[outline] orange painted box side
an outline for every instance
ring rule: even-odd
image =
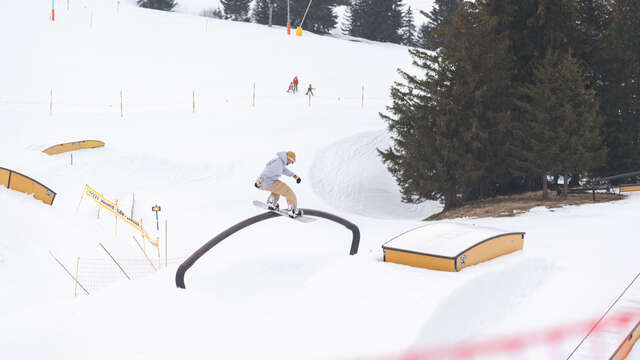
[[[479,244],[469,249],[462,253],[457,257],[458,267],[458,271],[466,267],[478,264],[509,253],[522,249],[524,241],[522,234],[507,234],[490,239]]]
[[[640,191],[640,185],[624,185],[620,186],[620,192],[621,192]]]
[[[640,321],[639,321],[629,335],[625,339],[610,359],[613,360],[621,360],[626,359],[629,354],[640,337]]]
[[[51,205],[53,201],[55,194],[50,190],[42,185],[27,177],[18,173],[12,172],[11,176],[11,180],[10,187],[11,189],[29,194],[33,194],[35,198],[44,202],[47,204]]]
[[[10,172],[9,170],[0,168],[0,185],[5,185],[3,186],[8,187],[8,182],[10,174]]]
[[[43,152],[49,155],[53,155],[72,151],[91,148],[101,147],[105,145],[104,142],[96,140],[83,140],[81,141],[73,142],[55,145],[43,150]]]
[[[447,258],[401,251],[385,248],[384,251],[385,257],[385,261],[400,264],[423,268],[437,270],[455,272],[455,259],[451,258]]]

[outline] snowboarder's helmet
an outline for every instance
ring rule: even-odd
[[[287,159],[292,163],[294,163],[296,160],[296,154],[292,151],[287,151]]]

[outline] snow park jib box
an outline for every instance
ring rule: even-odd
[[[522,249],[524,242],[524,232],[506,232],[496,229],[471,225],[447,222],[426,225],[403,233],[383,244],[384,261],[435,270],[457,272],[467,267]]]
[[[84,140],[80,141],[72,142],[54,145],[42,151],[49,155],[53,155],[72,151],[91,148],[101,147],[105,145],[105,143],[101,141],[97,140]]]
[[[0,167],[0,185],[3,185],[8,188],[14,190],[28,194],[33,194],[33,197],[44,202],[45,204],[52,205],[56,195],[54,191],[37,181],[27,176],[12,170]]]
[[[640,191],[640,184],[622,184],[624,185],[619,185],[619,191],[622,192]]]

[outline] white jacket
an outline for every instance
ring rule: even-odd
[[[264,181],[260,187],[262,189],[270,188],[277,179],[283,174],[287,176],[293,177],[297,176],[287,168],[287,156],[286,152],[278,152],[276,158],[271,160],[266,164],[265,168],[260,175],[256,181],[256,182],[261,179]]]

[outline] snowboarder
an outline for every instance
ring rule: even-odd
[[[304,94],[306,95],[314,96],[312,95],[314,95],[313,91],[314,89],[310,83],[306,93]]]
[[[291,82],[288,88],[287,93],[295,93],[295,88],[293,82]]]
[[[293,191],[283,182],[277,179],[283,174],[294,178],[299,185],[302,179],[288,169],[287,166],[296,162],[296,154],[292,151],[286,152],[278,152],[276,158],[271,160],[267,163],[265,168],[259,176],[254,185],[256,188],[270,192],[267,202],[267,207],[271,210],[278,210],[279,206],[278,202],[281,195],[285,197],[288,205],[288,213],[289,217],[294,218],[303,214],[297,206],[297,198]]]
[[[298,85],[299,81],[297,76],[298,75],[294,76],[293,82],[294,88],[294,93],[297,93],[298,89]]]

